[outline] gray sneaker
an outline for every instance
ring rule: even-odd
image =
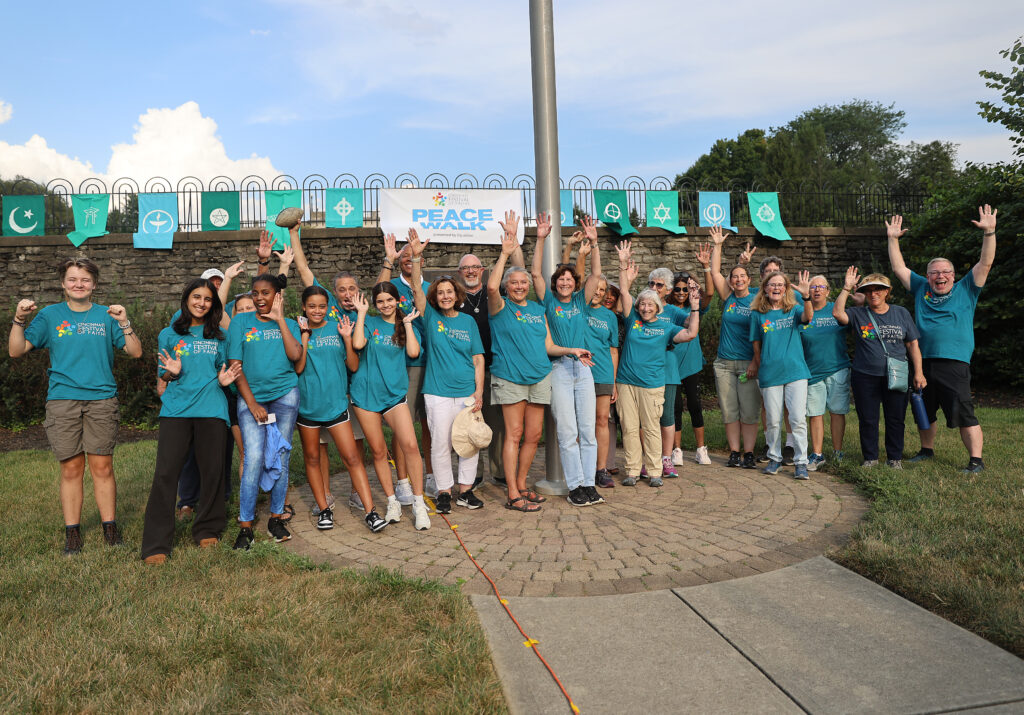
[[[877,459],[871,460],[864,460],[859,466],[866,469],[875,467],[879,463]]]
[[[635,476],[628,476],[623,479],[622,484],[624,486],[635,486],[639,478]]]
[[[662,477],[651,477],[649,483],[650,487],[662,487],[664,483]]]
[[[798,480],[809,480],[808,465],[796,465],[795,468],[794,478]]]
[[[902,460],[886,460],[886,466],[893,469],[898,470],[903,470]]]

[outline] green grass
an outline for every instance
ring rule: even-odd
[[[119,509],[127,547],[105,548],[88,478],[83,524],[86,546],[79,558],[62,557],[62,523],[57,497],[57,466],[48,452],[28,451],[0,454],[0,507],[7,518],[0,536],[0,661],[0,707],[5,711],[196,711],[504,712],[506,708],[477,617],[466,599],[456,589],[429,581],[414,581],[384,570],[361,573],[319,568],[262,539],[249,554],[233,553],[228,542],[217,549],[199,551],[181,528],[172,559],[162,567],[145,567],[139,559],[141,522],[155,457],[155,441],[119,446],[115,459],[119,489]]]

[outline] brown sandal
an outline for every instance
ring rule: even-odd
[[[541,507],[529,501],[524,496],[520,496],[509,500],[504,505],[506,509],[528,513],[532,513],[540,511]]]
[[[540,504],[546,502],[546,498],[538,494],[532,490],[525,490],[520,493],[528,501],[534,504]]]

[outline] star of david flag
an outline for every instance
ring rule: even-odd
[[[240,227],[240,203],[238,191],[209,191],[201,194],[201,212],[202,218],[201,225],[203,231],[225,231],[230,230],[237,231]]]
[[[172,249],[174,233],[178,230],[177,201],[177,193],[143,193],[138,195],[138,213],[139,219],[138,230],[133,233],[133,246],[138,249]]]
[[[266,221],[266,229],[271,237],[273,247],[279,249],[290,245],[289,229],[275,225],[275,219],[284,208],[293,207],[302,208],[302,192],[299,188],[289,190],[271,190],[265,191]]]
[[[630,222],[626,190],[593,190],[595,204],[596,218],[619,235],[629,235],[637,232]]]
[[[108,216],[109,200],[109,193],[101,194],[78,194],[72,195],[72,205],[75,229],[66,235],[74,246],[78,247],[88,238],[107,235],[106,225]]]
[[[2,211],[3,217],[2,232],[3,236],[39,236],[44,235],[45,212],[43,195],[14,195],[2,197]]]
[[[729,192],[701,192],[698,196],[699,227],[710,227],[718,225],[735,233],[737,230],[735,226],[731,225],[730,196]]]
[[[792,240],[782,223],[777,192],[748,192],[747,194],[752,224],[761,234],[780,240]]]
[[[572,194],[572,190],[559,190],[561,219],[560,224],[563,227],[570,227],[575,225],[574,220],[574,204]]]
[[[363,190],[359,188],[327,188],[325,209],[326,219],[326,227],[331,228],[358,228],[363,226]]]
[[[679,196],[677,191],[647,191],[645,200],[646,204],[646,226],[660,228],[677,235],[686,233],[686,228],[680,225],[679,214]]]

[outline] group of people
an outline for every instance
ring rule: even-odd
[[[834,303],[827,278],[800,271],[792,281],[777,256],[761,260],[758,285],[752,286],[750,245],[726,275],[721,272],[726,233],[716,226],[694,256],[704,272],[703,284],[689,272],[657,267],[634,296],[638,270],[629,241],[617,244],[618,285],[604,276],[596,224],[588,216],[563,248],[563,260],[546,281],[542,273],[544,246],[553,228],[548,214],[539,214],[530,269],[517,238],[519,216],[505,214],[500,253],[485,282],[483,264],[473,253],[461,257],[458,275],[424,281],[428,247],[411,228],[401,251],[394,235],[385,236],[383,264],[367,299],[352,272],[342,269],[324,286],[311,272],[295,225],[277,273],[270,272],[270,237],[262,235],[257,260],[260,267],[248,290],[229,300],[231,283],[242,274],[245,263],[207,271],[186,285],[176,314],[156,345],[161,406],[157,462],[144,522],[142,557],[149,564],[163,563],[172,551],[176,497],[191,492],[192,537],[200,547],[215,546],[225,530],[232,433],[241,455],[237,549],[251,548],[259,490],[269,492],[268,532],[277,542],[289,539],[288,464],[297,429],[319,529],[333,528],[335,513],[326,443],[334,442],[353,482],[349,501],[373,533],[401,520],[403,506],[410,506],[416,530],[431,527],[425,494],[438,513],[481,508],[478,450],[460,450],[456,467],[450,453],[470,420],[491,426],[490,474],[507,489],[504,508],[527,513],[540,511],[546,499],[526,480],[541,438],[544,410],[549,404],[570,505],[600,505],[616,482],[616,435],[621,428],[624,457],[620,485],[660,487],[683,464],[681,415],[684,401],[691,417],[697,464],[709,464],[699,390],[704,363],[699,327],[715,295],[722,301],[719,346],[713,369],[732,467],[757,468],[754,446],[763,421],[768,475],[792,462],[794,478],[805,479],[824,462],[824,414],[830,415],[833,460],[840,460],[851,393],[857,409],[863,467],[878,465],[879,412],[885,412],[885,463],[902,469],[908,387],[921,389],[930,421],[913,462],[932,458],[938,407],[961,435],[969,453],[968,472],[982,471],[982,435],[969,394],[974,310],[994,258],[996,211],[985,205],[974,224],[983,231],[980,261],[958,282],[948,259],[933,258],[922,277],[905,266],[900,250],[901,216],[886,223],[893,274],[914,295],[914,315],[888,302],[892,282],[882,273],[862,277],[852,265]],[[100,270],[87,258],[65,260],[58,269],[67,301],[39,310],[31,299],[18,302],[8,345],[13,358],[44,347],[51,351],[45,429],[61,468],[60,494],[65,524],[65,554],[80,552],[84,466],[88,460],[107,544],[119,544],[112,459],[119,418],[112,368],[115,347],[136,358],[144,352],[123,307],[91,303]],[[283,293],[293,260],[302,284],[300,316],[285,316]],[[367,445],[387,503],[383,518],[376,510],[363,457]]]

